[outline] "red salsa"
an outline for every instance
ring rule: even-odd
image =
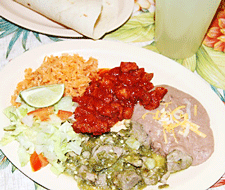
[[[74,122],[73,127],[74,131],[78,133],[87,133],[95,135],[100,135],[104,133],[109,132],[111,127],[119,121],[125,119],[129,119],[132,117],[134,106],[138,103],[146,108],[146,109],[151,110],[157,108],[159,105],[161,100],[167,92],[167,89],[160,87],[155,88],[151,81],[153,77],[153,73],[149,73],[145,72],[144,68],[139,68],[135,62],[121,62],[120,67],[116,67],[111,69],[104,69],[100,70],[97,77],[93,79],[89,86],[83,95],[79,97],[74,97],[73,100],[79,104],[75,111],[75,117],[76,121]]]

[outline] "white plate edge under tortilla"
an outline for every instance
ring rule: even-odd
[[[44,34],[56,36],[61,37],[84,37],[81,34],[73,30],[63,26],[27,8],[17,3],[12,0],[1,0],[0,3],[0,15],[4,18],[17,25],[30,30]],[[134,0],[118,0],[118,4],[120,5],[119,10],[118,18],[117,19],[113,25],[108,31],[109,32],[114,30],[119,27],[127,21],[131,15],[133,11],[134,4]]]
[[[17,84],[23,77],[24,73],[24,69],[30,67],[36,69],[42,62],[45,55],[59,55],[62,53],[77,53],[85,58],[92,56],[99,60],[99,67],[112,67],[119,66],[121,61],[135,61],[140,67],[144,67],[149,72],[154,72],[153,82],[155,85],[164,83],[178,88],[190,94],[200,101],[206,109],[210,117],[212,130],[213,130],[215,141],[215,150],[212,156],[204,163],[173,175],[169,179],[170,189],[194,189],[199,190],[208,188],[216,182],[223,174],[225,170],[225,153],[224,149],[225,145],[225,137],[224,139],[225,130],[224,126],[225,120],[224,114],[225,108],[222,102],[209,86],[206,82],[193,73],[177,63],[165,57],[148,50],[119,42],[113,42],[102,40],[97,41],[87,40],[69,40],[71,41],[57,42],[42,46],[24,53],[7,64],[0,72],[0,78],[5,80],[0,80],[0,88],[5,90],[0,95],[0,137],[4,136],[2,128],[8,124],[8,121],[1,111],[10,104],[10,96],[13,92]],[[25,174],[36,182],[50,189],[56,190],[76,188],[76,184],[73,179],[63,175],[56,177],[47,167],[37,172],[32,172],[30,166],[20,167],[16,151],[19,143],[14,142],[2,148],[2,150],[13,164],[21,170]],[[148,189],[153,189],[149,187]]]

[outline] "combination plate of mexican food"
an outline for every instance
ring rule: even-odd
[[[218,180],[223,173],[224,165],[222,161],[225,157],[222,148],[225,143],[222,137],[224,129],[222,128],[224,107],[206,84],[186,69],[174,62],[162,56],[152,52],[120,43],[103,41],[76,40],[68,42],[61,42],[48,45],[30,51],[15,59],[1,71],[1,87],[5,93],[1,93],[1,149],[13,164],[29,177],[38,183],[49,189],[116,189],[120,190],[147,189],[206,189]],[[12,78],[11,73],[15,74]]]

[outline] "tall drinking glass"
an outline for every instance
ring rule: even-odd
[[[160,53],[168,57],[177,59],[181,59],[190,57],[196,53],[198,49],[201,44],[203,39],[221,1],[222,0],[156,0],[155,26],[155,38],[156,46]]]

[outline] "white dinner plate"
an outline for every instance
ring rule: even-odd
[[[82,37],[82,35],[71,29],[65,27],[29,9],[17,3],[12,0],[0,0],[0,15],[13,23],[30,30],[45,34],[62,37]],[[118,10],[119,14],[114,25],[110,28],[108,32],[115,30],[117,28],[127,21],[131,14],[133,10],[134,4],[134,0],[117,0],[119,5]]]
[[[0,137],[3,137],[3,128],[9,124],[8,119],[3,115],[2,110],[6,107],[10,105],[10,99],[18,82],[23,79],[25,69],[30,67],[34,69],[38,68],[46,55],[60,55],[63,53],[77,53],[87,59],[91,56],[98,59],[100,68],[110,68],[119,66],[121,61],[127,61],[136,62],[140,67],[144,67],[146,71],[154,73],[153,84],[157,85],[162,84],[167,84],[175,87],[191,95],[200,101],[207,111],[210,117],[211,127],[213,131],[215,143],[215,150],[211,157],[204,163],[198,166],[192,167],[184,171],[171,175],[168,181],[171,189],[176,189],[205,190],[215,183],[222,176],[225,171],[225,129],[224,125],[225,121],[225,108],[222,102],[205,81],[179,64],[165,57],[148,50],[119,42],[113,42],[101,40],[97,41],[87,40],[69,40],[71,41],[57,42],[42,46],[24,53],[7,64],[0,72],[0,87],[1,91],[0,96]],[[32,172],[29,164],[21,168],[17,154],[18,143],[14,142],[1,148],[3,152],[16,167],[33,180],[47,188],[53,190],[76,189],[76,182],[70,177],[64,175],[56,176],[50,171],[48,166],[37,172]]]

